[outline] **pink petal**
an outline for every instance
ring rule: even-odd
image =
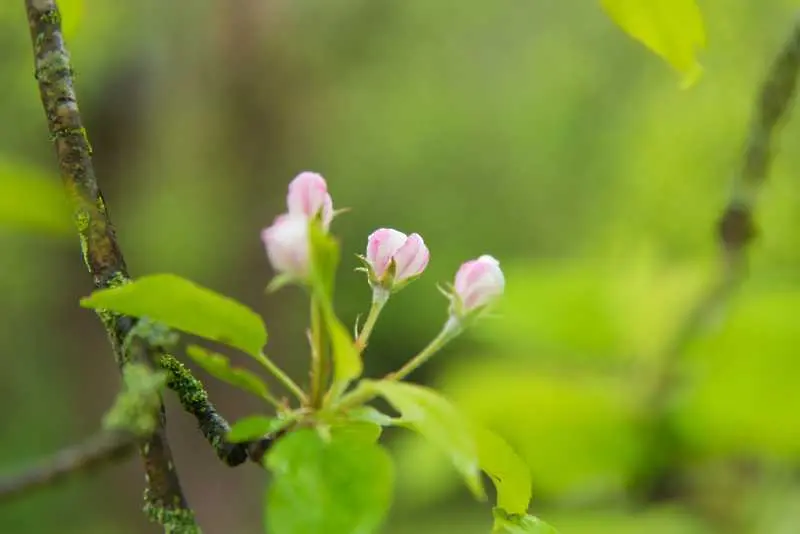
[[[327,184],[324,178],[319,174],[311,172],[302,172],[294,178],[289,185],[289,189],[287,197],[287,206],[289,214],[301,214],[311,218],[324,209],[327,200],[329,196],[327,190]]]
[[[397,266],[396,279],[399,282],[411,277],[421,274],[427,266],[429,259],[429,251],[420,235],[415,233],[409,236],[405,242],[397,251],[394,256],[395,261]]]
[[[393,229],[381,228],[372,233],[369,237],[366,253],[367,260],[371,265],[376,276],[382,277],[389,265],[392,258],[400,247],[406,242],[407,236],[401,232]]]

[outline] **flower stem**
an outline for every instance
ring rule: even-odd
[[[444,347],[449,342],[460,334],[462,330],[461,324],[455,319],[451,317],[436,337],[421,351],[398,370],[385,376],[385,380],[399,381],[407,376],[430,359],[433,355]]]
[[[279,381],[303,404],[307,403],[308,399],[304,391],[282,370],[264,354],[262,352],[257,359],[261,365],[262,365]]]
[[[436,337],[421,351],[401,368],[397,371],[387,374],[383,379],[387,381],[400,381],[427,361],[437,352],[442,349],[445,345],[460,334],[463,330],[463,326],[461,322],[451,317]],[[356,388],[356,389],[350,393],[342,397],[336,406],[337,409],[344,411],[364,404],[377,396],[371,389]]]
[[[359,333],[355,344],[359,352],[363,352],[367,345],[370,336],[380,314],[390,296],[389,292],[380,288],[376,288],[373,294],[373,298],[371,307],[364,325],[362,329]]]
[[[329,379],[330,369],[329,361],[325,352],[321,305],[316,297],[312,297],[311,302],[311,381],[310,403],[312,407],[317,408],[321,407],[326,383]]]

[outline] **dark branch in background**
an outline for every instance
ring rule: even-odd
[[[111,463],[128,457],[136,451],[140,439],[134,434],[122,431],[102,431],[88,439],[83,443],[61,451],[18,474],[11,475],[0,479],[0,503],[22,495],[26,492],[57,483],[74,473],[79,472],[87,473]]]
[[[0,502],[20,496],[26,492],[47,485],[51,485],[78,473],[86,473],[119,459],[125,458],[134,452],[142,441],[151,435],[159,422],[160,392],[166,380],[164,371],[154,373],[150,364],[146,362],[137,362],[126,367],[123,374],[123,387],[103,421],[104,429],[77,446],[65,449],[19,473],[0,478]]]
[[[715,313],[726,304],[745,277],[747,269],[747,248],[756,236],[755,212],[760,191],[766,182],[775,150],[774,142],[782,124],[787,118],[795,97],[800,69],[800,19],[798,19],[789,37],[773,62],[758,95],[740,169],[734,176],[732,193],[717,226],[717,238],[721,250],[719,272],[715,282],[703,293],[690,311],[661,356],[659,375],[647,398],[647,424],[653,440],[652,446],[656,457],[648,459],[652,464],[639,482],[647,498],[657,498],[671,493],[669,486],[674,483],[666,472],[673,463],[672,459],[679,455],[681,446],[670,420],[669,403],[678,386],[681,358],[690,343],[704,327]]]

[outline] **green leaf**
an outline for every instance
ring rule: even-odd
[[[468,487],[478,499],[486,499],[480,477],[478,449],[468,420],[464,418],[450,402],[431,389],[408,383],[385,381],[372,381],[366,380],[362,382],[364,388],[384,397],[402,416],[402,424],[413,429],[449,455],[455,467],[463,477]]]
[[[340,248],[338,243],[331,235],[326,233],[321,225],[312,221],[309,225],[309,230],[311,265],[311,283],[316,296],[327,302],[332,302],[333,296],[336,270],[340,260]]]
[[[263,399],[271,399],[266,385],[257,375],[245,369],[231,367],[229,359],[223,355],[209,351],[201,347],[194,345],[190,345],[186,350],[187,355],[206,371],[213,376],[243,390],[253,394]]]
[[[530,501],[532,484],[529,466],[505,441],[496,434],[482,427],[474,426],[473,431],[478,447],[478,451],[480,466],[491,478],[496,488],[497,494],[497,506],[513,514],[523,514],[527,512]]]
[[[331,432],[333,436],[341,436],[371,443],[376,443],[380,437],[382,430],[381,426],[374,423],[363,421],[353,421],[343,424],[339,424],[332,427]]]
[[[0,225],[18,229],[65,235],[75,233],[63,187],[56,173],[50,175],[29,165],[14,163],[0,159]]]
[[[548,524],[533,516],[524,514],[511,514],[499,507],[493,509],[494,521],[493,534],[558,534],[557,530]]]
[[[382,426],[391,426],[399,424],[400,420],[391,417],[383,413],[371,406],[360,406],[360,407],[347,411],[347,418],[352,421],[368,422]]]
[[[88,308],[104,309],[135,317],[145,317],[177,329],[238,348],[251,355],[258,356],[267,341],[267,332],[261,317],[245,305],[173,274],[157,274],[142,277],[130,283],[114,288],[96,291],[81,301],[81,305]]]
[[[705,46],[705,31],[701,11],[694,0],[601,0],[603,8],[614,21],[627,33],[664,59],[683,75],[685,87],[696,81],[703,70],[696,57],[697,50]]]
[[[227,434],[226,439],[232,443],[239,443],[251,441],[259,439],[267,435],[272,434],[284,428],[293,421],[290,419],[284,419],[259,415],[254,415],[240,419],[233,424]]]
[[[376,532],[386,515],[391,502],[393,483],[393,468],[389,454],[378,445],[345,433],[333,433],[330,440],[326,441],[314,429],[301,429],[279,440],[266,457],[266,465],[275,477],[267,493],[266,508],[266,529],[271,534],[368,534]]]
[[[332,348],[334,368],[334,381],[339,389],[344,389],[348,382],[360,376],[363,370],[363,365],[360,354],[348,330],[336,315],[333,306],[333,287],[340,254],[338,244],[334,238],[324,232],[319,224],[311,224],[309,228],[311,257],[311,284],[313,293],[320,305],[322,315]]]

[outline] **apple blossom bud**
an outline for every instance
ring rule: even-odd
[[[421,275],[427,266],[430,254],[428,249],[420,235],[415,233],[409,236],[394,229],[382,228],[369,235],[365,259],[371,283],[385,289],[398,289],[415,278]]]
[[[303,278],[309,274],[309,252],[308,221],[304,216],[296,214],[284,214],[277,217],[271,226],[263,230],[261,236],[265,246],[270,263],[277,272],[297,278]]]
[[[478,258],[463,263],[456,274],[453,292],[453,312],[457,315],[462,316],[486,306],[496,300],[503,294],[505,283],[504,276],[497,259],[489,255],[483,255]]]
[[[290,184],[287,197],[287,207],[290,214],[302,215],[309,219],[319,217],[325,229],[329,227],[334,215],[332,199],[327,189],[327,184],[324,178],[319,174],[311,172],[302,172],[294,178]]]

